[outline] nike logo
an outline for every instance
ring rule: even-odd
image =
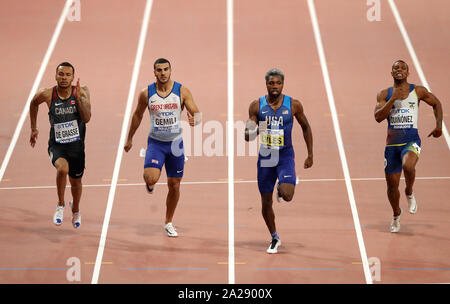
[[[177,173],[180,173],[184,171],[182,170],[178,171],[177,169]]]
[[[81,173],[77,174],[74,175],[79,176],[83,174]]]
[[[288,176],[284,176],[284,178],[291,177],[293,176],[290,175],[286,175]]]
[[[58,106],[64,104],[62,103],[55,103],[55,106]]]
[[[265,112],[261,112],[261,114],[264,114],[268,112],[269,111],[263,111]]]

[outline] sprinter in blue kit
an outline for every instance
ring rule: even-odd
[[[141,91],[136,109],[133,115],[127,141],[124,148],[127,153],[132,147],[132,139],[141,122],[144,113],[147,108],[150,114],[150,129],[144,165],[144,179],[147,191],[152,195],[156,183],[160,178],[162,167],[165,166],[169,189],[166,201],[166,216],[164,228],[169,237],[176,237],[178,234],[172,222],[174,214],[180,195],[180,184],[183,174],[185,157],[182,137],[181,118],[181,112],[185,106],[187,110],[189,123],[193,127],[201,122],[201,114],[198,109],[189,90],[177,82],[171,80],[171,64],[167,59],[159,58],[154,62],[154,73],[157,80]]]
[[[276,230],[272,196],[276,182],[276,194],[278,202],[288,202],[292,200],[294,194],[296,182],[295,157],[291,136],[294,117],[298,122],[302,129],[307,148],[308,155],[304,163],[304,168],[310,168],[313,164],[313,141],[311,129],[300,102],[282,93],[284,82],[284,73],[278,69],[272,69],[267,72],[265,77],[268,94],[252,102],[249,108],[249,118],[246,125],[245,136],[245,141],[254,140],[260,133],[260,147],[257,165],[258,186],[262,202],[262,214],[272,238],[267,253],[277,253],[277,249],[281,244],[280,238]]]
[[[392,67],[391,72],[394,82],[394,86],[381,90],[378,94],[374,115],[377,122],[382,122],[385,118],[388,122],[387,135],[384,164],[388,198],[393,210],[393,217],[390,226],[390,232],[397,233],[400,229],[400,218],[402,211],[399,205],[400,193],[398,189],[402,170],[404,173],[406,186],[405,190],[408,206],[408,211],[413,214],[417,212],[417,202],[413,190],[413,186],[415,179],[415,167],[418,161],[421,150],[421,142],[418,131],[418,118],[419,104],[420,100],[433,107],[436,122],[436,126],[428,136],[440,137],[442,133],[442,119],[443,113],[440,101],[424,87],[408,83],[407,78],[409,75],[409,66],[402,60],[396,60]]]

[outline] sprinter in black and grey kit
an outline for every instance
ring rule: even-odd
[[[76,86],[71,86],[74,79],[74,68],[69,62],[63,62],[56,68],[56,78],[57,84],[55,87],[42,89],[35,95],[30,104],[30,118],[31,126],[30,145],[34,147],[39,133],[36,122],[39,105],[45,102],[49,109],[50,133],[48,145],[48,152],[52,163],[57,170],[56,182],[57,186],[58,202],[57,206],[53,219],[54,225],[62,225],[65,206],[64,196],[67,180],[67,175],[69,175],[73,199],[69,204],[72,210],[72,223],[75,228],[79,228],[81,224],[81,216],[79,210],[79,206],[82,190],[82,184],[81,180],[85,169],[85,148],[84,144],[86,128],[86,123],[91,119],[91,108],[89,95],[89,91],[87,87],[80,87],[79,78]]]

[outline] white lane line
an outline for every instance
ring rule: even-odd
[[[227,132],[228,166],[228,245],[228,284],[235,284],[235,259],[234,236],[234,52],[234,33],[233,0],[227,0],[227,74],[228,104],[227,102],[228,110]]]
[[[431,90],[427,80],[426,79],[420,63],[417,56],[408,34],[404,25],[401,17],[394,1],[395,0],[388,0],[389,3],[394,16],[398,26],[406,45],[414,64],[416,70],[421,81],[423,86],[426,87],[431,93]],[[444,121],[442,123],[442,128],[443,134],[448,146],[450,151],[450,137]]]
[[[60,34],[66,18],[69,9],[71,5],[73,0],[67,0],[61,14],[50,42],[47,50],[41,63],[41,65],[30,92],[26,103],[20,117],[14,133],[0,168],[0,182],[2,181],[3,177],[16,144],[22,128],[27,116],[29,111],[29,107],[32,99],[36,93],[51,56]]]
[[[147,32],[153,0],[147,0],[143,18],[137,51],[133,70],[125,113],[117,153],[112,179],[111,186],[109,193],[106,211],[103,223],[101,236],[91,283],[93,284],[97,284],[102,263],[102,259],[105,246],[108,228],[114,201],[115,192],[117,184],[123,152],[123,147],[125,143],[126,135],[127,130],[130,118],[131,110],[136,89],[140,66],[147,33]]]
[[[315,8],[313,0],[308,0],[308,5],[312,23],[314,34],[319,56],[323,76],[333,122],[340,157],[350,204],[358,243],[360,251],[365,278],[367,284],[373,284],[371,273],[369,267],[365,246],[360,224],[355,200],[349,171],[339,125],[335,103],[330,80],[323,46]]]
[[[5,187],[0,187],[0,190],[16,190],[49,189],[56,189],[56,186],[48,185],[44,185],[40,186],[27,186]],[[229,181],[194,181],[190,182],[181,182],[182,185],[192,185],[215,184],[227,184],[228,186]],[[341,182],[346,180],[341,178],[342,179],[297,179],[297,182]],[[145,185],[145,183],[117,183],[116,186],[119,187],[141,187]],[[381,177],[375,178],[351,178],[352,181],[385,181],[385,177]],[[450,177],[444,176],[440,177],[416,177],[416,180],[445,180],[450,179]],[[110,187],[112,184],[83,184],[83,187]],[[240,181],[234,181],[234,184],[247,183],[256,183],[256,180],[244,180]],[[167,182],[160,182],[155,185],[167,185]],[[70,189],[70,184],[65,187]],[[404,176],[400,178],[404,181]]]

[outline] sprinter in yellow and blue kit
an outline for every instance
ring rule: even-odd
[[[415,168],[421,152],[421,141],[418,131],[418,119],[419,103],[422,99],[427,104],[433,107],[436,122],[436,126],[428,136],[440,137],[442,133],[442,107],[440,101],[424,87],[408,83],[407,78],[409,75],[409,66],[402,60],[396,60],[392,67],[391,74],[394,80],[394,85],[379,92],[377,96],[377,102],[374,113],[376,121],[381,123],[385,118],[388,122],[387,135],[384,164],[388,198],[393,210],[393,216],[390,226],[390,232],[397,233],[400,229],[400,218],[402,211],[399,205],[400,193],[398,189],[402,170],[404,173],[406,186],[405,190],[408,206],[408,211],[412,214],[417,213],[417,202],[413,190],[413,186],[415,179]]]

